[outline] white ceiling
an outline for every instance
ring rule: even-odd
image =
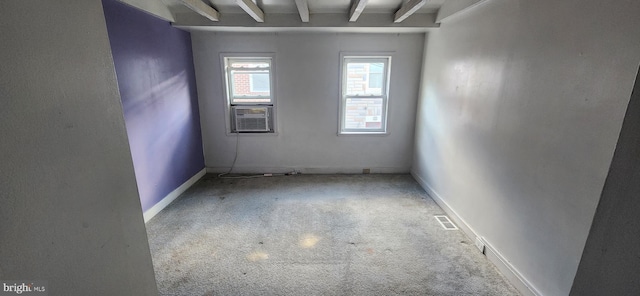
[[[326,13],[348,13],[351,5],[352,1],[348,0],[308,0],[308,6],[311,14]],[[298,11],[294,0],[256,0],[255,3],[266,13],[297,13]],[[395,13],[406,0],[369,0],[363,13]],[[245,13],[237,4],[235,0],[203,0],[208,4],[221,13]],[[445,0],[430,0],[415,13],[436,13]],[[179,13],[190,12],[189,8],[185,7],[179,0],[161,0],[167,4],[172,12]]]
[[[189,30],[228,31],[263,32],[280,31],[323,31],[340,32],[344,31],[365,32],[424,32],[439,27],[439,23],[445,18],[489,0],[120,0],[171,22],[176,27]],[[297,3],[302,3],[299,11]]]

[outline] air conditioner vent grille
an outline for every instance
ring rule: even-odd
[[[238,125],[237,129],[240,130],[265,130],[267,129],[266,122],[263,118],[257,118],[245,117],[238,120]]]
[[[237,132],[270,132],[269,117],[270,111],[269,107],[255,106],[234,106],[232,110],[235,121],[235,125],[234,130]]]

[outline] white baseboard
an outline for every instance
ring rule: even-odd
[[[542,294],[494,247],[475,231],[471,227],[453,208],[449,206],[447,202],[423,179],[414,171],[412,169],[411,174],[414,178],[434,201],[438,204],[470,239],[474,242],[476,237],[482,237],[485,244],[485,252],[487,259],[495,265],[498,269],[509,281],[512,284],[524,295],[529,296],[542,296]]]
[[[151,208],[143,213],[144,221],[146,223],[166,207],[195,183],[206,174],[207,169],[203,169],[197,173],[177,188],[171,192],[160,201]]]
[[[285,168],[279,167],[280,168],[270,167],[234,167],[232,173],[243,174],[284,173],[295,171],[304,174],[362,174],[364,168],[369,168],[371,174],[405,174],[409,173],[409,167],[289,167]],[[229,171],[229,167],[207,167],[207,173],[225,173]]]

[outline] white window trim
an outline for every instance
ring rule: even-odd
[[[278,135],[279,125],[277,112],[276,71],[276,57],[275,53],[263,53],[261,52],[251,53],[223,52],[219,54],[220,60],[220,68],[222,80],[221,84],[224,108],[225,124],[225,134],[228,136],[271,136]],[[232,103],[230,93],[228,72],[226,68],[226,59],[242,58],[245,59],[252,57],[261,58],[271,58],[270,71],[270,84],[271,102],[251,103]],[[233,105],[240,106],[271,106],[272,110],[271,115],[273,132],[265,133],[266,132],[256,133],[237,133],[232,131],[231,121],[232,119],[231,114]],[[254,97],[245,97],[249,99]]]
[[[226,55],[223,59],[223,67],[225,70],[225,86],[227,90],[227,99],[230,105],[242,105],[271,104],[274,96],[271,90],[272,85],[270,85],[270,97],[260,96],[235,96],[234,90],[232,86],[233,82],[233,78],[230,73],[235,69],[242,71],[245,71],[246,74],[255,74],[243,68],[226,68],[227,61],[241,60],[247,62],[265,62],[265,60],[268,60],[269,66],[268,68],[259,68],[262,70],[268,70],[270,77],[270,84],[272,84],[273,80],[272,70],[273,66],[273,58],[265,56],[255,57],[239,57],[235,56],[231,57]],[[265,99],[268,98],[270,102],[233,102],[234,99]],[[252,85],[252,76],[249,76],[249,87],[251,92]]]
[[[351,53],[344,52],[340,54],[340,79],[339,114],[338,135],[385,135],[389,134],[388,130],[389,104],[390,73],[392,59],[393,55],[392,52],[379,52]],[[350,59],[360,59],[364,62],[371,61],[378,61],[381,59],[385,59],[385,71],[383,71],[383,87],[382,96],[347,96],[345,91],[346,83],[346,75],[345,77],[347,62]],[[369,98],[383,98],[382,125],[382,129],[345,129],[344,127],[345,123],[346,101],[348,97]]]

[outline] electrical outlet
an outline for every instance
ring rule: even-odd
[[[363,174],[370,174],[370,169],[368,168],[364,168],[362,171]]]
[[[480,237],[476,237],[475,244],[478,249],[479,249],[482,254],[485,254],[485,245],[483,241]]]

